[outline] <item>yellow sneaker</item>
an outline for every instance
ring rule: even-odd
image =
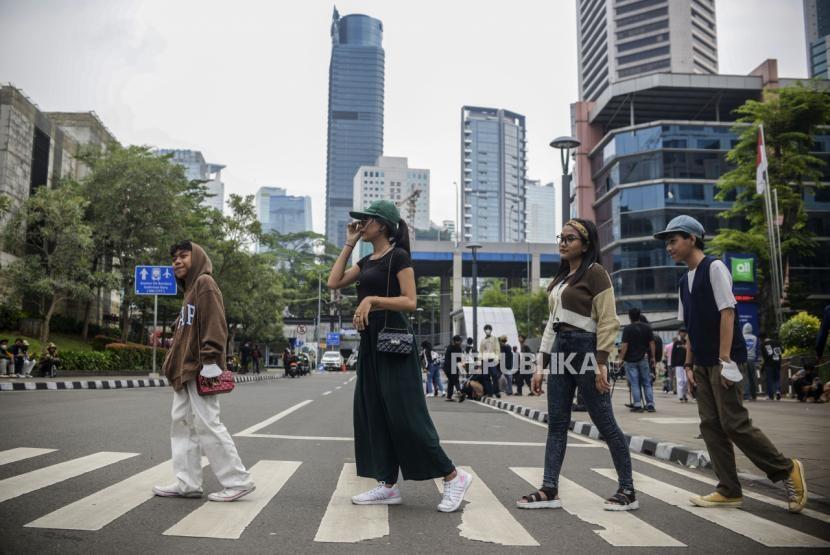
[[[694,496],[690,498],[690,502],[696,506],[709,508],[713,507],[736,508],[740,508],[742,505],[742,497],[728,498],[716,491],[710,494],[703,496]]]
[[[794,513],[800,513],[806,505],[808,499],[808,495],[804,469],[800,460],[792,458],[793,468],[788,479],[784,480],[784,483],[787,494],[789,512]]]

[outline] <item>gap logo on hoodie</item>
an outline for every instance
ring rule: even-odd
[[[180,313],[179,320],[179,325],[188,325],[188,326],[193,324],[193,319],[195,318],[196,306],[192,304],[187,304],[182,306]]]

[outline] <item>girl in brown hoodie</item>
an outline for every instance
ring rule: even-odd
[[[175,323],[172,347],[168,352],[162,367],[174,390],[172,412],[171,441],[172,459],[176,482],[170,485],[153,487],[154,495],[166,497],[202,497],[202,471],[200,450],[206,455],[214,472],[224,489],[208,496],[210,501],[233,501],[253,491],[255,487],[248,472],[241,461],[232,438],[219,418],[219,402],[215,395],[199,396],[196,386],[197,373],[209,379],[218,377],[225,367],[225,352],[227,340],[227,331],[222,294],[211,274],[213,265],[204,250],[197,244],[187,241],[171,247],[173,269],[179,285],[184,292],[184,300],[180,314]]]

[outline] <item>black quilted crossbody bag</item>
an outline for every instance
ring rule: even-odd
[[[402,329],[388,327],[388,311],[385,311],[384,326],[378,334],[376,348],[378,352],[403,355],[408,355],[412,353],[415,345],[415,337],[409,328]],[[387,280],[387,289],[386,296],[389,297],[389,292],[391,276],[391,268],[394,255],[394,250],[390,257]]]

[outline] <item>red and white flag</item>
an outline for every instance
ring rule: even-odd
[[[759,194],[763,194],[767,186],[767,174],[768,164],[764,137],[763,126],[759,126],[758,134],[756,160],[756,192]]]

